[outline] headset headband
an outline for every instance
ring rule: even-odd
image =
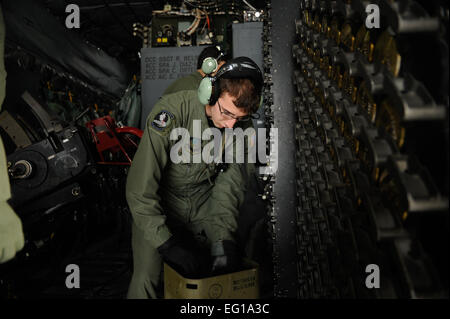
[[[238,57],[227,62],[219,69],[215,76],[211,76],[209,75],[202,79],[199,86],[198,93],[199,101],[204,104],[214,105],[221,94],[220,83],[221,78],[233,79],[234,78],[246,78],[250,80],[254,86],[257,93],[261,99],[262,94],[263,80],[262,72],[256,63],[247,57]]]
[[[257,90],[258,94],[261,94],[263,83],[263,79],[261,71],[256,63],[250,59],[246,57],[239,57],[229,61],[222,66],[217,73],[213,78],[214,83],[221,78],[249,78],[252,82]]]

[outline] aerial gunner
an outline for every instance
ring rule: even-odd
[[[203,78],[197,90],[184,90],[162,96],[156,104],[147,119],[145,130],[127,177],[126,197],[133,217],[132,228],[132,241],[134,269],[128,293],[128,298],[156,298],[163,260],[186,277],[191,277],[235,271],[240,266],[240,255],[235,236],[239,207],[242,203],[247,189],[248,174],[254,172],[254,164],[233,162],[227,164],[214,162],[210,163],[175,163],[171,161],[170,152],[176,141],[170,138],[172,130],[176,128],[186,128],[193,137],[194,120],[200,121],[203,128],[231,129],[239,127],[244,130],[252,126],[252,116],[257,110],[260,104],[263,79],[259,68],[250,58],[240,57],[229,61],[222,66],[215,75]],[[192,141],[191,145],[201,143],[201,148],[191,147],[190,151],[194,153],[201,149],[208,141]]]

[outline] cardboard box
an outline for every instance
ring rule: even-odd
[[[246,260],[244,270],[233,273],[199,279],[191,279],[185,278],[168,265],[164,263],[164,298],[167,299],[259,299],[259,293],[258,265],[254,262]]]

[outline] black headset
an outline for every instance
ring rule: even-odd
[[[231,79],[236,78],[247,78],[251,80],[260,98],[262,94],[263,80],[262,72],[256,63],[248,57],[238,57],[227,62],[218,70],[215,76],[208,75],[201,80],[198,90],[198,96],[201,103],[204,104],[214,105],[221,94],[220,85],[220,79],[223,78]]]

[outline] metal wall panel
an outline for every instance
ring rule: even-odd
[[[141,53],[142,94],[142,107],[141,128],[145,127],[146,120],[154,105],[168,86],[178,78],[188,75],[196,70],[198,56],[205,47],[203,46],[197,46],[193,47],[178,47],[156,48],[142,48]]]
[[[259,66],[262,71],[263,67],[263,52],[262,50],[263,44],[262,40],[263,22],[248,22],[246,23],[236,23],[232,25],[233,39],[233,57],[245,56],[250,58]],[[259,119],[254,121],[255,128],[264,127],[264,108],[261,106],[257,113],[261,116]]]

